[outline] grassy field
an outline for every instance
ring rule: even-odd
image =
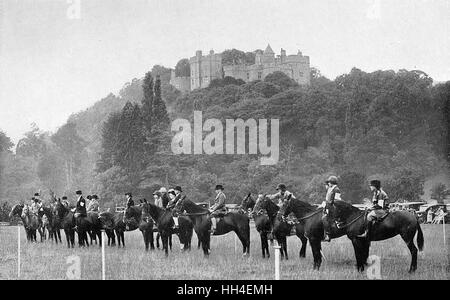
[[[247,258],[241,257],[241,246],[239,242],[236,254],[234,248],[235,242],[234,233],[212,238],[211,245],[212,252],[209,259],[205,259],[201,251],[196,249],[197,239],[194,233],[193,241],[194,249],[187,253],[181,253],[178,238],[174,236],[174,248],[167,259],[160,250],[145,252],[143,248],[143,239],[138,231],[126,233],[125,237],[127,245],[126,249],[106,247],[106,279],[251,279],[274,279],[274,254],[271,248],[271,259],[261,259],[259,236],[253,228],[251,235],[251,256]],[[450,279],[449,252],[450,239],[447,240],[447,247],[444,246],[442,225],[422,225],[425,238],[425,248],[423,252],[419,252],[417,273],[412,275],[407,273],[410,262],[410,253],[399,236],[389,240],[373,243],[370,254],[381,256],[381,279]],[[87,249],[83,248],[67,249],[65,243],[56,245],[48,241],[41,243],[27,243],[23,229],[21,229],[21,279],[65,279],[68,266],[67,258],[73,254],[81,258],[81,279],[101,279],[101,248],[95,245]],[[312,266],[312,255],[309,246],[306,259],[300,259],[298,255],[300,240],[294,236],[288,239],[290,260],[281,262],[281,279],[367,279],[366,273],[360,274],[356,272],[353,249],[349,240],[345,237],[323,244],[323,251],[326,258],[320,271],[313,271]],[[17,279],[17,227],[0,227],[0,279]],[[446,232],[450,237],[450,225],[446,225]]]

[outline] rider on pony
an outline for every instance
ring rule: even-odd
[[[327,187],[327,191],[325,201],[323,201],[321,205],[319,206],[323,208],[323,220],[326,220],[327,217],[329,212],[329,207],[333,205],[335,200],[342,200],[341,197],[341,192],[337,184],[338,184],[338,180],[336,176],[330,176],[326,182],[325,183]],[[324,241],[326,241],[330,242],[331,240],[330,233],[331,229],[331,225],[328,222],[324,222]]]
[[[381,220],[385,215],[386,217],[386,212],[388,208],[388,197],[386,193],[381,189],[381,182],[378,180],[371,180],[370,183],[370,188],[372,192],[372,205],[369,209],[370,212],[367,214],[366,223],[366,228],[364,233],[358,236],[359,237],[370,238],[371,229],[373,225],[376,221]]]
[[[213,206],[210,208],[211,216],[210,214],[212,226],[211,227],[211,234],[214,234],[216,230],[217,226],[217,219],[226,214],[227,210],[225,204],[226,197],[224,193],[223,192],[224,189],[222,185],[216,185],[215,189],[216,195]]]
[[[277,185],[276,190],[279,191],[275,194],[271,195],[267,195],[267,197],[271,200],[278,200],[278,201],[277,205],[280,207],[282,206],[283,202],[289,198],[289,195],[291,198],[295,198],[293,194],[291,192],[287,191],[286,186],[286,185],[281,183]]]
[[[178,215],[176,211],[174,209],[180,200],[184,196],[182,193],[182,189],[180,186],[176,186],[174,189],[170,189],[168,193],[169,198],[171,199],[167,205],[166,209],[172,209],[174,222],[174,229],[176,229],[179,227],[178,220]]]

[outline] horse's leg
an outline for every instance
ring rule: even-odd
[[[169,234],[165,232],[162,235],[164,251],[165,253],[165,257],[168,257],[168,244]]]
[[[207,232],[202,236],[198,236],[198,237],[201,241],[202,248],[204,253],[204,255],[206,258],[209,257],[210,249],[210,236],[209,232]]]
[[[150,250],[149,249],[149,244],[147,235],[145,230],[142,230],[141,232],[143,236],[145,248],[146,251]]]
[[[284,251],[286,260],[288,260],[287,242],[287,236],[285,236],[282,238],[283,242],[282,246],[284,249]]]
[[[308,241],[306,237],[302,236],[300,237],[299,237],[301,241],[302,245],[299,253],[299,257],[301,258],[305,258],[306,256],[306,251],[307,243]]]
[[[313,254],[314,262],[313,269],[315,270],[319,270],[322,261],[321,248],[321,241],[320,239],[312,238],[314,239],[310,239],[310,246]]]
[[[261,245],[262,253],[262,258],[265,258],[265,252],[266,248],[265,247],[265,243],[264,239],[268,240],[267,239],[267,237],[265,235],[264,231],[261,231],[260,234]]]
[[[364,256],[365,258],[363,243],[364,245],[364,240],[356,238],[354,238],[351,240],[353,245],[355,254],[356,262],[357,263],[356,265],[358,272],[363,272],[364,270],[365,263],[364,260]],[[366,260],[367,262],[367,257]]]
[[[158,230],[156,238],[156,246],[159,250],[160,246],[159,242],[160,238],[160,234]]]
[[[401,235],[402,239],[404,240],[407,245],[407,246],[410,251],[412,257],[409,273],[413,273],[416,271],[417,267],[417,256],[418,250],[414,243],[414,241],[415,229],[414,231],[411,235],[411,232],[403,233]]]
[[[172,234],[170,234],[168,238],[168,242],[170,250],[171,252],[172,250]]]
[[[65,234],[68,247],[69,249],[70,247],[70,238],[69,233],[67,229],[64,229]]]
[[[154,235],[153,228],[151,228],[150,231],[150,246],[151,250],[155,250],[154,239]]]
[[[267,255],[267,258],[270,258],[269,242],[268,237],[268,232],[265,231],[264,234],[264,245],[265,251]]]

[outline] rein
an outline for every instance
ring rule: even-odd
[[[366,211],[360,214],[354,219],[348,223],[342,226],[339,226],[338,229],[346,228],[347,227],[353,224],[354,223],[366,214]]]
[[[298,222],[299,221],[305,220],[321,212],[323,212],[323,210],[321,209],[317,209],[317,210],[310,214],[301,218],[297,218]]]

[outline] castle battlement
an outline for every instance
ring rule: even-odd
[[[300,50],[297,54],[286,55],[286,50],[281,49],[280,54],[276,56],[269,44],[264,51],[257,51],[255,54],[255,64],[251,65],[240,64],[234,65],[222,66],[222,54],[217,54],[211,49],[207,55],[203,55],[202,50],[197,50],[194,56],[189,59],[190,69],[190,77],[176,77],[173,71],[170,83],[183,92],[190,90],[207,87],[212,80],[222,78],[228,76],[248,82],[256,80],[262,80],[271,73],[279,71],[284,73],[301,85],[310,85],[310,63],[309,56],[304,56]]]

